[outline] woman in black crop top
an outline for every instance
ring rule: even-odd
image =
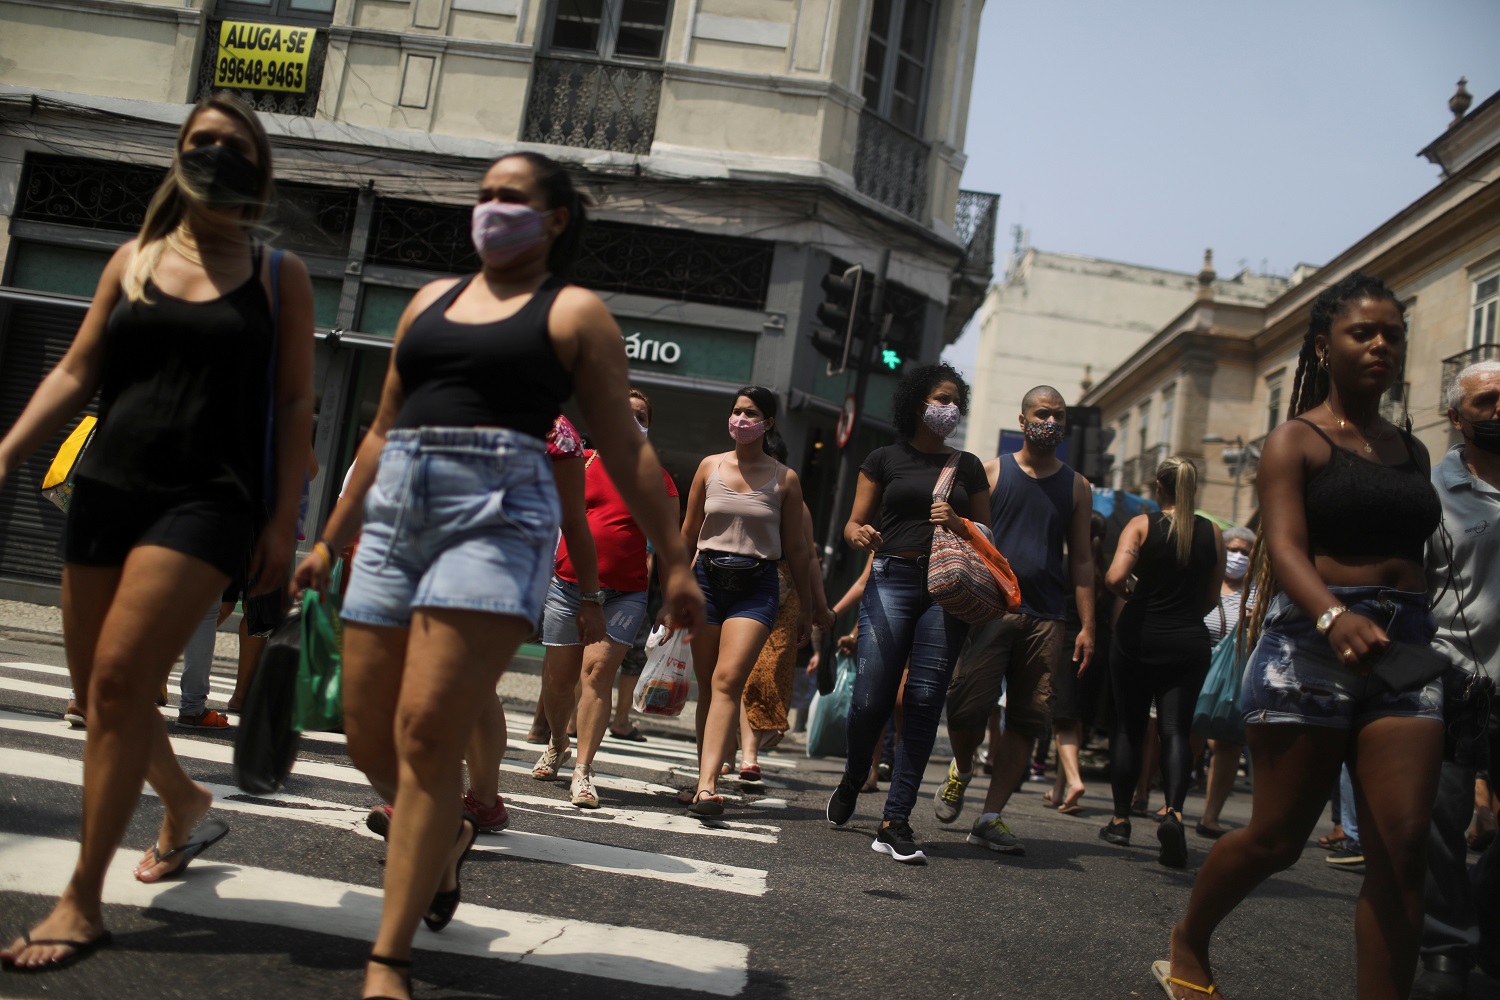
[[[1156,500],[1162,510],[1134,517],[1124,529],[1105,583],[1125,603],[1115,625],[1110,662],[1116,725],[1111,748],[1111,779],[1115,809],[1111,823],[1100,831],[1100,838],[1115,844],[1128,844],[1131,832],[1130,809],[1141,767],[1150,706],[1155,699],[1167,809],[1158,826],[1159,862],[1170,867],[1185,867],[1187,855],[1182,813],[1192,765],[1190,742],[1192,715],[1209,666],[1211,646],[1203,615],[1218,602],[1226,555],[1219,528],[1195,512],[1198,473],[1190,461],[1174,456],[1161,464],[1155,474]]]
[[[1442,752],[1441,687],[1439,681],[1395,691],[1371,673],[1388,650],[1426,646],[1436,629],[1426,604],[1422,543],[1440,522],[1441,509],[1428,477],[1428,453],[1412,436],[1380,417],[1380,403],[1401,370],[1407,343],[1403,307],[1379,279],[1356,273],[1318,295],[1301,352],[1288,419],[1266,439],[1257,475],[1263,527],[1248,583],[1262,595],[1251,614],[1251,639],[1259,638],[1247,662],[1241,703],[1256,777],[1251,824],[1217,840],[1196,880],[1187,914],[1172,932],[1170,967],[1158,974],[1206,988],[1211,981],[1209,939],[1219,923],[1261,881],[1298,860],[1345,759],[1350,762],[1358,804],[1366,871],[1356,935],[1360,1000],[1404,998],[1411,987],[1422,925],[1428,832]],[[1203,995],[1172,983],[1175,997]]]
[[[861,466],[856,496],[844,534],[846,542],[874,555],[859,614],[857,678],[849,716],[846,770],[827,804],[828,820],[839,827],[849,821],[871,765],[875,747],[892,713],[905,671],[902,736],[881,826],[871,847],[905,863],[925,863],[925,855],[917,846],[908,821],[935,739],[951,676],[968,628],[933,601],[925,585],[934,524],[956,525],[964,517],[988,526],[990,486],[983,465],[975,455],[950,449],[945,443],[968,406],[968,387],[955,368],[942,364],[919,367],[903,377],[893,398],[893,422],[906,440],[873,451]],[[947,502],[934,503],[934,490],[945,465],[957,456],[956,476]]]
[[[364,524],[343,609],[345,722],[350,755],[394,810],[370,816],[389,838],[381,924],[366,972],[364,996],[408,997],[411,943],[419,920],[438,931],[452,918],[459,901],[459,870],[479,821],[462,813],[464,746],[507,663],[538,622],[550,577],[560,513],[543,441],[568,394],[575,391],[607,471],[656,550],[667,610],[690,631],[702,621],[704,603],[675,523],[675,507],[661,504],[661,467],[631,418],[625,341],[599,296],[563,282],[584,225],[584,202],[559,164],[543,155],[523,153],[501,157],[484,173],[473,215],[473,239],[484,269],[471,277],[436,281],[419,290],[401,317],[377,417],[361,445],[350,483],[313,551],[297,569],[297,586],[322,586],[335,553]]]
[[[213,805],[211,793],[190,780],[174,758],[154,699],[203,614],[233,582],[260,594],[284,586],[292,550],[311,425],[312,293],[305,267],[293,256],[268,254],[252,237],[273,193],[269,139],[253,111],[234,97],[219,95],[197,103],[178,134],[173,164],[149,205],[139,234],[112,255],[69,351],[41,385],[0,446],[0,483],[100,393],[100,421],[79,464],[68,514],[62,590],[68,667],[88,717],[84,764],[85,793],[80,859],[62,899],[29,936],[0,951],[0,963],[40,970],[81,958],[109,940],[100,909],[102,882],[148,778],[166,807],[160,833],[134,874],[150,883],[179,871],[228,828],[214,820],[193,829]]]

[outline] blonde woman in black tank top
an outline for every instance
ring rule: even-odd
[[[49,440],[100,391],[101,421],[77,471],[67,533],[62,598],[68,667],[87,713],[81,852],[68,887],[49,915],[0,954],[4,965],[39,970],[76,961],[110,940],[101,913],[102,882],[147,779],[163,801],[165,816],[156,841],[136,869],[136,879],[152,883],[180,870],[228,827],[211,820],[194,830],[213,804],[210,792],[188,779],[172,754],[154,699],[206,608],[234,581],[262,594],[285,584],[311,428],[312,294],[305,266],[290,253],[280,259],[277,282],[280,313],[272,316],[272,255],[253,243],[254,229],[272,194],[270,142],[252,110],[230,96],[199,101],[179,131],[173,163],[147,210],[141,233],[112,255],[69,352],[45,380],[0,446],[0,481]],[[274,409],[276,438],[268,442],[267,418]]]
[[[567,395],[575,392],[608,472],[657,552],[666,608],[691,631],[701,621],[703,602],[676,526],[675,510],[662,502],[660,465],[630,418],[625,341],[598,295],[562,281],[584,225],[584,204],[561,165],[543,155],[525,153],[502,156],[483,174],[474,213],[474,239],[484,270],[466,279],[435,281],[418,291],[400,319],[377,418],[360,447],[352,478],[313,553],[297,568],[296,584],[317,587],[328,577],[330,553],[339,551],[369,513],[345,602],[344,697],[349,753],[391,805],[381,924],[366,970],[364,997],[410,997],[410,953],[418,922],[440,931],[459,904],[461,861],[477,832],[472,818],[461,815],[463,750],[506,665],[539,619],[560,517],[542,443]],[[384,475],[390,469],[450,470],[448,477]],[[483,522],[443,519],[456,506]],[[408,505],[425,513],[403,524],[399,518]],[[487,602],[503,590],[509,597],[504,609]],[[418,550],[405,548],[418,533],[426,533]],[[389,566],[373,553],[386,545]]]
[[[1263,527],[1246,584],[1260,595],[1250,613],[1251,640],[1261,636],[1247,662],[1241,702],[1255,778],[1251,823],[1216,840],[1195,882],[1187,913],[1171,932],[1170,959],[1152,967],[1170,996],[1201,998],[1214,981],[1209,962],[1209,940],[1220,922],[1267,877],[1296,863],[1314,829],[1343,761],[1351,761],[1366,865],[1356,924],[1358,1000],[1405,1000],[1412,983],[1422,925],[1428,837],[1443,745],[1440,683],[1394,692],[1370,675],[1383,653],[1398,643],[1426,647],[1436,629],[1427,605],[1422,545],[1441,520],[1441,508],[1430,483],[1426,449],[1379,414],[1382,401],[1403,367],[1407,334],[1402,305],[1380,280],[1357,273],[1324,291],[1313,304],[1288,416],[1265,440],[1257,477]],[[1319,493],[1316,485],[1332,473],[1349,476],[1335,495]]]
[[[682,528],[683,545],[698,552],[696,571],[709,599],[709,614],[692,641],[693,664],[699,691],[697,725],[700,760],[698,783],[687,804],[695,815],[714,816],[723,813],[723,799],[715,789],[723,764],[731,759],[738,733],[738,715],[746,681],[770,633],[777,612],[777,559],[787,558],[801,607],[797,625],[797,644],[807,642],[814,616],[800,482],[795,472],[773,459],[765,436],[775,433],[776,397],[769,389],[749,385],[739,391],[729,417],[729,431],[737,442],[734,451],[707,456],[700,464],[691,485]],[[727,518],[712,514],[713,494],[747,509],[756,495],[769,507],[776,497],[775,522],[745,526],[737,515]],[[750,551],[756,539],[768,536],[778,551]],[[826,608],[818,613],[818,626],[827,628],[833,621]],[[731,546],[720,550],[708,545]]]

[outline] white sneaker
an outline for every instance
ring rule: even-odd
[[[558,749],[549,743],[539,758],[531,773],[534,779],[542,781],[553,781],[557,780],[560,767],[566,762],[571,755],[570,749]]]
[[[593,809],[599,807],[599,801],[593,780],[593,769],[589,766],[580,764],[575,767],[572,775],[570,789],[570,798],[573,805],[582,808]]]

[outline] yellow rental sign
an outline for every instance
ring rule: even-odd
[[[317,29],[233,21],[224,21],[221,26],[214,83],[216,87],[285,91],[301,93],[306,91],[308,82],[308,61]]]

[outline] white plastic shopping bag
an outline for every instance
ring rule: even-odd
[[[637,683],[633,703],[634,710],[646,714],[664,716],[677,716],[688,701],[692,671],[690,647],[683,630],[675,630],[669,636],[664,626],[657,626],[651,633],[646,643],[647,659]]]

